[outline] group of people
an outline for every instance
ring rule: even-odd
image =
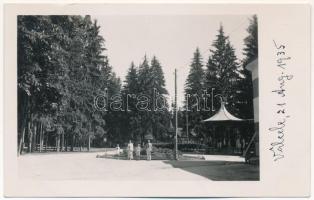
[[[128,160],[133,160],[134,149],[135,151],[135,156],[136,160],[140,160],[141,154],[141,152],[142,148],[140,143],[134,148],[134,146],[131,140],[130,140],[127,146],[127,156]],[[144,147],[146,151],[147,160],[150,161],[151,159],[152,148],[152,144],[149,139],[144,146]],[[117,147],[118,154],[120,154],[120,148],[118,144]]]
[[[222,150],[223,148],[227,148],[231,149],[234,153],[242,153],[245,149],[247,145],[247,142],[244,137],[242,137],[238,135],[234,138],[229,138],[225,137],[216,139],[216,143],[215,143],[213,138],[211,137],[209,137],[208,144],[215,147],[219,150]]]

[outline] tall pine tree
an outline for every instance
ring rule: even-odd
[[[258,33],[257,27],[258,29],[257,22],[257,17],[255,14],[250,20],[250,24],[248,28],[247,29],[248,35],[244,40],[244,46],[243,53],[245,57],[242,61],[242,65],[241,72],[242,76],[243,76],[239,82],[239,87],[241,92],[239,94],[239,98],[241,103],[240,107],[241,111],[241,117],[247,119],[252,119],[253,117],[253,90],[252,77],[251,72],[249,72],[246,68],[247,65],[255,59],[257,59],[258,55],[258,38],[257,31]]]
[[[166,135],[168,130],[168,126],[167,126],[170,119],[170,115],[168,111],[168,104],[166,100],[166,96],[168,92],[165,87],[165,80],[164,75],[161,64],[160,63],[156,57],[157,56],[154,56],[151,61],[151,75],[153,78],[152,82],[152,86],[154,90],[152,106],[153,106],[152,119],[152,133],[155,139],[158,140],[162,140],[164,139]]]
[[[243,50],[244,51],[243,53],[245,56],[243,63],[244,66],[255,59],[258,55],[258,28],[257,17],[255,14],[250,20],[250,24],[248,28],[247,29],[248,34],[249,34],[244,40],[244,44],[245,46]]]
[[[237,102],[237,98],[236,98],[238,91],[236,84],[239,79],[239,65],[237,59],[235,55],[235,50],[230,43],[228,36],[225,35],[223,28],[223,26],[220,26],[217,37],[212,46],[214,48],[210,50],[211,54],[209,57],[207,64],[205,85],[206,89],[214,89],[216,94],[221,94],[221,95],[232,113],[238,113]],[[214,106],[215,110],[218,110],[220,106],[220,102],[218,99],[214,99]]]
[[[140,138],[139,121],[139,112],[137,111],[136,104],[137,103],[136,96],[138,93],[140,88],[139,85],[138,75],[138,71],[136,67],[133,62],[132,62],[128,70],[123,88],[123,97],[126,104],[124,119],[127,123],[127,128],[128,129],[124,130],[123,136],[127,139],[133,139]]]
[[[152,88],[153,81],[153,77],[151,71],[151,70],[147,56],[145,54],[143,62],[139,65],[138,76],[138,80],[140,87],[139,86],[139,91],[137,95],[137,100],[143,101],[146,103],[142,104],[141,109],[137,108],[139,112],[139,118],[138,116],[139,126],[138,124],[139,129],[138,130],[139,134],[138,138],[135,139],[137,140],[144,141],[146,136],[147,137],[152,135],[152,121],[151,114],[152,108],[152,104],[153,86]]]
[[[202,57],[200,53],[199,48],[197,48],[194,53],[192,61],[190,66],[190,70],[185,84],[185,109],[187,113],[189,121],[188,124],[189,132],[192,132],[198,135],[201,134],[201,129],[202,111],[201,113],[202,105],[203,101],[202,100],[203,87],[204,75],[203,65],[202,61]]]

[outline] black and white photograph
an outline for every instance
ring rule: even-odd
[[[175,0],[166,3],[161,0],[144,0],[148,3],[122,0],[117,3],[106,0],[84,3],[70,0],[65,3],[59,3],[26,3],[8,4],[4,5],[3,44],[4,63],[3,78],[3,117],[3,181],[5,197],[44,198],[203,198],[310,197],[311,183],[311,86],[311,5],[304,3],[289,4],[283,0],[264,0],[272,3],[249,3],[243,0],[236,0],[231,4],[209,0],[194,2]]]
[[[239,15],[162,16],[154,15],[132,16],[72,15],[19,15],[17,19],[18,33],[18,138],[17,143],[19,176],[26,179],[55,180],[87,180],[91,179],[114,180],[197,180],[220,181],[259,181],[258,70],[258,15]]]

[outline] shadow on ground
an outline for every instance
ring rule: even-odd
[[[259,181],[259,165],[253,165],[247,164],[240,162],[216,161],[163,161],[163,162],[172,166],[172,167],[181,169],[185,171],[199,175],[207,178],[214,181]]]

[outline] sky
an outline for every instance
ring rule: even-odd
[[[100,28],[100,33],[105,39],[106,54],[108,55],[110,63],[118,77],[123,81],[132,61],[138,66],[142,62],[145,55],[150,59],[154,56],[159,60],[163,68],[166,84],[166,88],[169,93],[169,101],[174,100],[174,71],[177,67],[178,106],[182,106],[184,99],[184,84],[189,72],[189,66],[192,60],[194,51],[199,48],[205,65],[208,59],[209,51],[212,47],[212,43],[216,38],[220,24],[223,25],[225,34],[228,35],[231,43],[235,49],[236,55],[239,59],[243,58],[244,39],[248,34],[246,30],[249,24],[250,15],[223,15],[219,16],[215,15],[95,15],[91,17],[96,20]]]

